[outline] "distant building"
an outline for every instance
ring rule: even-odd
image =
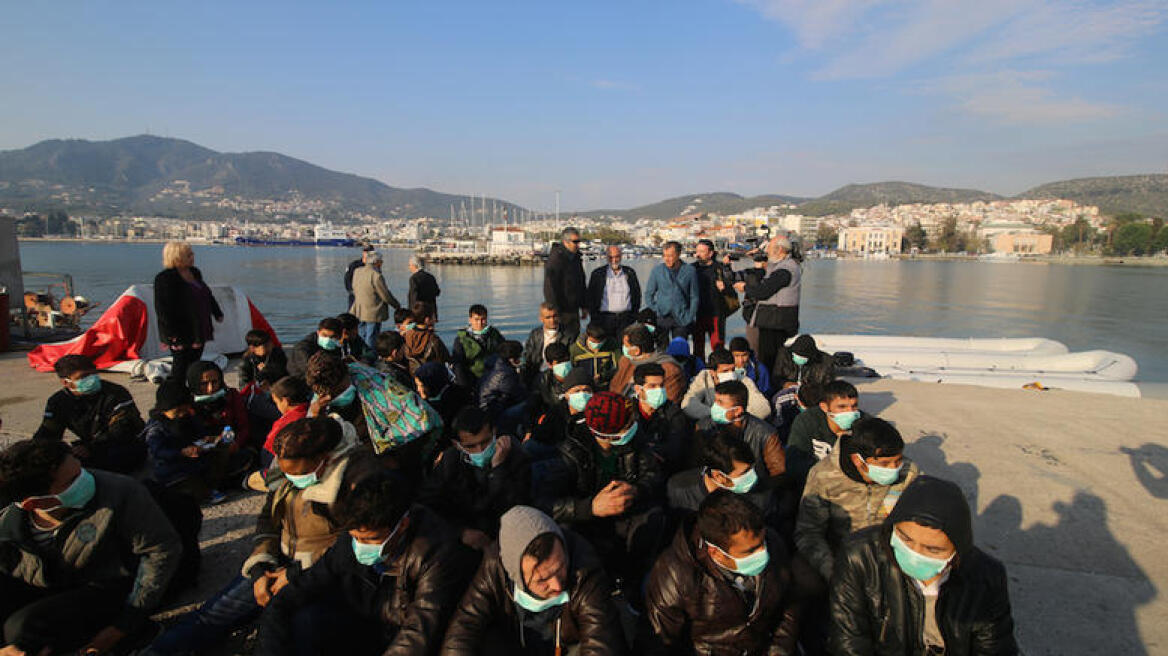
[[[1053,241],[1053,235],[1039,231],[1027,230],[1028,231],[1005,232],[994,235],[990,242],[993,251],[998,253],[1046,255],[1052,253]]]
[[[526,239],[526,235],[523,229],[518,227],[493,227],[491,231],[490,239],[488,243],[489,255],[494,256],[502,256],[529,253],[533,250],[533,245]]]
[[[838,235],[838,248],[842,251],[858,254],[898,254],[902,252],[902,243],[906,229],[899,226],[856,226],[841,228]]]

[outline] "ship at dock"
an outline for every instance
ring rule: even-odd
[[[344,229],[335,227],[330,223],[324,222],[313,227],[313,239],[288,239],[259,236],[240,236],[235,238],[235,243],[239,245],[254,246],[300,246],[323,247],[356,247],[356,240],[348,236]]]

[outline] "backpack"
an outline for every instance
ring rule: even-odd
[[[348,368],[351,380],[361,401],[371,442],[375,453],[379,454],[405,445],[417,439],[428,436],[433,437],[441,434],[443,423],[441,416],[414,390],[408,388],[391,376],[387,376],[368,366],[360,363],[349,363]]]

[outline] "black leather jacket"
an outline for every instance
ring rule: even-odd
[[[549,470],[538,494],[537,504],[558,522],[585,522],[595,519],[591,509],[592,499],[608,482],[597,463],[595,451],[599,449],[589,431],[582,431],[586,436],[569,435],[560,445],[560,457]],[[639,435],[629,444],[611,447],[616,456],[616,479],[632,484],[637,488],[638,493],[630,512],[637,512],[659,504],[663,496],[665,482],[658,457]]]
[[[594,550],[584,539],[565,529],[563,533],[570,561],[568,586],[569,600],[560,615],[562,644],[578,646],[580,656],[607,656],[627,653],[618,613],[612,598],[613,588]],[[472,656],[480,653],[484,638],[489,634],[507,639],[507,650],[522,655],[530,653],[523,645],[537,641],[531,634],[523,635],[525,630],[512,593],[514,583],[506,572],[496,548],[485,553],[481,566],[464,595],[451,622],[442,647],[441,656]],[[500,626],[503,631],[490,631]]]

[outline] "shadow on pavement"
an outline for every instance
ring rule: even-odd
[[[1168,448],[1158,444],[1147,443],[1135,449],[1123,447],[1119,451],[1128,455],[1136,478],[1151,495],[1158,499],[1168,499]]]

